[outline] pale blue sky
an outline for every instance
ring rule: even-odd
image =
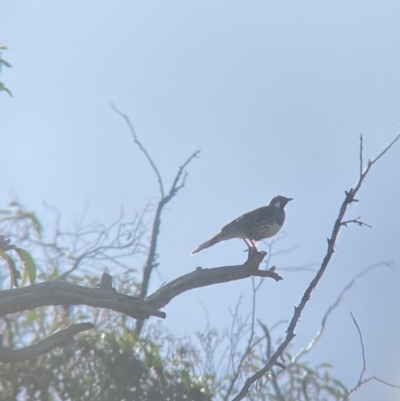
[[[326,243],[345,191],[355,183],[358,171],[358,144],[360,132],[364,134],[366,158],[376,156],[400,131],[400,3],[394,0],[321,2],[255,1],[246,2],[176,1],[131,2],[91,1],[0,1],[0,40],[10,47],[3,57],[12,63],[13,69],[4,69],[0,79],[13,91],[14,99],[0,93],[0,174],[2,206],[15,194],[27,207],[43,212],[43,200],[61,209],[68,225],[89,201],[88,218],[109,222],[117,217],[121,203],[129,211],[142,209],[158,193],[157,181],[136,148],[124,123],[109,107],[110,99],[131,118],[139,136],[154,159],[168,185],[179,166],[194,150],[201,149],[201,157],[190,165],[186,188],[171,202],[163,217],[159,250],[161,279],[155,274],[150,289],[196,268],[241,263],[245,258],[240,241],[227,241],[191,257],[190,252],[238,215],[265,204],[277,193],[295,198],[287,207],[286,239],[276,246],[282,249],[298,245],[295,250],[276,259],[277,266],[299,266],[309,262],[319,262],[326,251]],[[357,382],[362,364],[358,335],[348,312],[353,312],[364,334],[369,374],[400,384],[399,310],[400,300],[399,202],[400,143],[374,169],[359,195],[360,202],[351,208],[349,218],[360,216],[374,229],[352,226],[342,231],[332,263],[312,297],[296,331],[295,350],[304,347],[317,331],[323,313],[350,279],[371,263],[392,260],[397,269],[376,271],[363,279],[333,315],[324,338],[315,350],[313,360],[333,362],[336,374],[350,387]],[[234,306],[239,295],[243,293],[242,315],[250,312],[251,284],[249,280],[193,291],[176,298],[166,308],[166,326],[177,334],[190,334],[205,327],[204,305],[208,310],[211,324],[221,327],[229,323],[228,308]],[[283,272],[284,282],[266,282],[259,297],[258,316],[269,324],[289,317],[313,274]],[[400,393],[373,382],[358,393],[353,400],[398,399]]]

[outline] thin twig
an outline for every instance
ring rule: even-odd
[[[322,319],[320,328],[314,338],[310,342],[307,347],[303,349],[294,357],[292,362],[296,362],[303,356],[310,351],[311,351],[320,338],[321,338],[326,326],[328,319],[333,311],[339,306],[343,299],[345,295],[358,281],[362,276],[378,267],[384,265],[390,267],[390,262],[381,262],[370,266],[364,269],[351,280],[343,289],[339,295],[336,300],[328,309],[324,315]]]
[[[400,385],[396,385],[385,381],[376,377],[377,376],[375,376],[368,378],[363,381],[362,384],[364,384],[370,381],[377,381],[388,386],[393,388],[400,389]]]
[[[369,382],[370,381],[377,381],[382,383],[390,387],[400,389],[400,385],[395,385],[387,382],[374,376],[367,379],[363,379],[364,375],[366,371],[366,364],[365,349],[362,334],[359,326],[352,312],[350,312],[351,315],[354,323],[357,329],[359,335],[362,353],[362,357],[363,363],[362,370],[358,381],[354,388],[351,389],[348,393],[345,400],[349,400],[350,396],[353,394],[365,384]]]
[[[361,177],[363,170],[363,136],[361,133],[360,138],[360,154],[359,152],[360,158],[360,166],[359,173]]]
[[[374,159],[369,161],[369,165],[370,163],[371,165],[377,162],[399,139],[400,138],[400,134],[398,134],[398,135],[378,156]]]
[[[355,386],[354,392],[361,384],[363,377],[366,370],[366,364],[365,349],[362,334],[359,326],[352,312],[350,312],[351,315],[354,323],[357,329],[359,335],[362,353],[363,364],[361,374],[360,372],[360,377],[356,387]],[[350,394],[352,392],[351,390]]]
[[[272,341],[270,331],[267,326],[260,321],[258,319],[258,322],[262,328],[263,331],[267,340],[267,348],[266,350],[267,360],[269,360],[271,356],[272,350]],[[272,386],[274,390],[277,401],[285,401],[285,398],[279,386],[278,381],[276,377],[277,376],[273,374],[272,373],[270,378],[271,380]]]
[[[356,224],[362,227],[363,226],[370,227],[368,228],[373,228],[372,226],[364,222],[359,220],[362,217],[360,216],[355,219],[347,220],[342,222],[341,224],[346,227],[347,227],[347,225],[352,223],[355,224]]]
[[[142,144],[138,139],[135,129],[128,116],[117,108],[113,102],[109,102],[112,109],[124,119],[132,135],[134,143],[137,145],[144,155],[151,166],[155,174],[156,174],[159,185],[161,198],[164,198],[164,190],[162,178],[160,173],[153,160],[147,151]]]

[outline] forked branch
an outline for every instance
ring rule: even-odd
[[[143,268],[143,274],[139,296],[143,299],[147,296],[152,271],[157,265],[156,261],[157,257],[157,245],[161,222],[161,216],[163,209],[170,200],[184,187],[187,175],[185,169],[193,159],[197,157],[200,152],[198,151],[194,152],[179,168],[167,195],[165,194],[163,181],[160,173],[154,161],[138,138],[135,129],[128,116],[122,112],[111,102],[112,109],[124,119],[132,135],[134,143],[137,145],[148,161],[156,176],[159,184],[160,192],[160,198],[158,202],[153,222],[150,242],[147,259]],[[140,335],[144,322],[138,321],[135,330]]]

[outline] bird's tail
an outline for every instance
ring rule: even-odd
[[[226,239],[222,234],[223,233],[219,233],[207,241],[198,246],[192,253],[192,255],[201,251],[202,250],[212,246]]]

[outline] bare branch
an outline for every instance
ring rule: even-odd
[[[113,102],[109,102],[112,109],[124,119],[132,135],[134,143],[137,145],[146,158],[153,170],[157,177],[159,185],[161,198],[164,198],[164,193],[163,182],[160,173],[153,160],[147,151],[142,144],[138,139],[136,132],[128,116],[121,111],[115,106]]]
[[[363,381],[362,384],[364,384],[370,381],[377,381],[388,386],[393,388],[400,389],[400,385],[396,385],[385,381],[376,377],[377,376],[375,376],[368,378]]]
[[[258,321],[264,333],[267,340],[267,351],[266,349],[267,359],[269,360],[271,356],[272,350],[272,341],[270,333],[270,331],[267,326],[260,321]],[[277,401],[285,401],[285,398],[279,386],[278,381],[275,375],[271,373],[271,380],[272,386],[274,390]],[[279,362],[277,362],[278,366],[281,365]],[[286,367],[279,366],[283,369]]]
[[[68,282],[60,280],[54,280],[20,288],[0,291],[0,316],[27,310],[31,310],[41,306],[64,305],[85,305],[93,307],[108,309],[123,313],[135,319],[146,319],[152,316],[165,318],[165,313],[157,310],[147,303],[139,298],[118,293],[114,288],[89,288],[72,284]]]
[[[152,271],[156,267],[158,235],[159,235],[161,223],[161,216],[163,209],[179,191],[184,186],[187,173],[185,173],[181,181],[180,181],[184,168],[198,155],[199,151],[197,151],[189,157],[179,169],[167,196],[163,196],[159,201],[154,218],[150,243],[147,259],[143,268],[143,276],[139,295],[143,300],[147,295]],[[143,322],[139,321],[136,324],[135,330],[137,334],[141,333],[143,326]]]
[[[356,224],[362,227],[363,226],[370,227],[368,228],[373,228],[372,226],[359,220],[362,217],[360,216],[355,219],[348,220],[344,221],[342,221],[341,225],[347,227],[347,225],[352,223],[355,224]]]
[[[189,157],[179,169],[173,183],[167,196],[163,197],[159,200],[154,219],[153,224],[150,244],[148,252],[148,256],[143,269],[143,275],[140,293],[140,297],[144,299],[147,295],[150,278],[153,269],[157,266],[156,261],[157,254],[156,253],[159,231],[160,233],[161,215],[163,209],[166,205],[178,192],[184,185],[187,174],[183,175],[183,180],[180,182],[183,170],[193,159],[197,157],[199,151],[197,151]],[[136,329],[139,334],[142,327]]]
[[[359,154],[360,162],[359,175],[362,176],[363,168],[363,136],[361,133],[360,138],[360,150]]]
[[[153,160],[138,138],[135,130],[128,116],[121,111],[111,102],[111,108],[124,119],[132,135],[134,143],[136,144],[145,156],[151,166],[157,177],[160,189],[160,199],[158,203],[153,222],[151,237],[147,259],[143,268],[143,276],[139,295],[143,299],[146,297],[150,281],[151,274],[153,270],[157,265],[156,261],[157,257],[157,245],[161,222],[161,215],[164,207],[179,191],[185,184],[187,174],[184,170],[192,160],[198,156],[199,151],[194,152],[183,164],[178,170],[178,171],[167,195],[165,195],[163,182],[160,173]],[[143,327],[143,322],[138,321],[135,330],[139,335]]]
[[[394,144],[400,137],[400,133],[375,159],[369,162],[367,167],[360,176],[355,186],[345,193],[345,198],[340,208],[338,216],[334,224],[330,238],[328,238],[328,246],[326,254],[318,271],[313,279],[305,291],[299,304],[295,309],[294,313],[286,333],[286,337],[263,368],[247,379],[240,392],[234,397],[233,401],[238,401],[243,399],[247,394],[251,386],[271,369],[277,363],[278,359],[295,336],[294,331],[300,318],[301,314],[310,298],[313,291],[322,277],[332,257],[335,250],[335,246],[345,214],[349,205],[355,201],[355,197],[359,190],[365,178],[373,164],[383,156]]]
[[[158,309],[166,305],[176,296],[186,291],[196,288],[243,279],[253,276],[265,277],[269,277],[277,281],[282,279],[279,275],[272,270],[258,270],[260,264],[266,255],[266,252],[259,252],[252,249],[249,253],[247,261],[242,265],[226,266],[209,269],[203,269],[199,267],[194,271],[178,278],[162,286],[151,295],[146,298],[146,303],[156,309]]]
[[[180,166],[168,194],[165,198],[165,203],[167,203],[170,199],[167,198],[171,198],[175,195],[176,195],[179,190],[184,187],[185,181],[187,176],[187,172],[184,172],[184,170],[190,163],[193,159],[198,158],[200,151],[196,151],[185,161],[181,167]],[[184,173],[183,178],[182,175],[183,173]]]
[[[362,353],[362,358],[363,362],[362,369],[359,379],[355,387],[350,390],[346,397],[346,400],[348,400],[352,394],[356,392],[359,389],[365,384],[370,381],[377,381],[382,383],[390,387],[400,389],[400,386],[389,383],[380,379],[375,376],[371,377],[367,379],[363,379],[364,375],[366,371],[366,364],[365,349],[361,330],[352,312],[350,312],[351,315],[354,323],[357,329],[359,335]]]
[[[398,134],[398,136],[394,138],[394,140],[379,154],[376,158],[369,161],[369,165],[371,165],[371,166],[375,163],[391,148],[400,138],[400,134]],[[365,173],[366,172],[362,173],[365,174]]]
[[[354,390],[351,390],[350,393],[355,392],[360,385],[364,374],[366,370],[366,366],[365,349],[364,345],[363,340],[362,334],[359,326],[352,312],[350,312],[351,315],[354,323],[357,329],[359,335],[362,352],[363,365],[359,380]]]
[[[11,363],[21,361],[47,353],[60,346],[73,340],[74,336],[79,333],[94,328],[94,324],[87,322],[84,323],[74,324],[65,329],[53,334],[47,338],[38,342],[38,343],[31,345],[21,349],[14,349],[5,347],[0,343],[0,363]]]
[[[256,299],[257,289],[255,284],[254,277],[252,277],[252,287],[253,291],[252,304],[251,318],[250,329],[250,335],[247,341],[247,345],[236,367],[234,365],[234,357],[236,353],[237,355],[236,347],[231,347],[231,353],[230,362],[232,365],[232,370],[233,370],[228,388],[223,398],[224,401],[229,399],[233,391],[235,385],[240,375],[243,366],[246,359],[249,355],[254,347],[255,325]],[[238,314],[238,310],[236,310],[236,315]]]

